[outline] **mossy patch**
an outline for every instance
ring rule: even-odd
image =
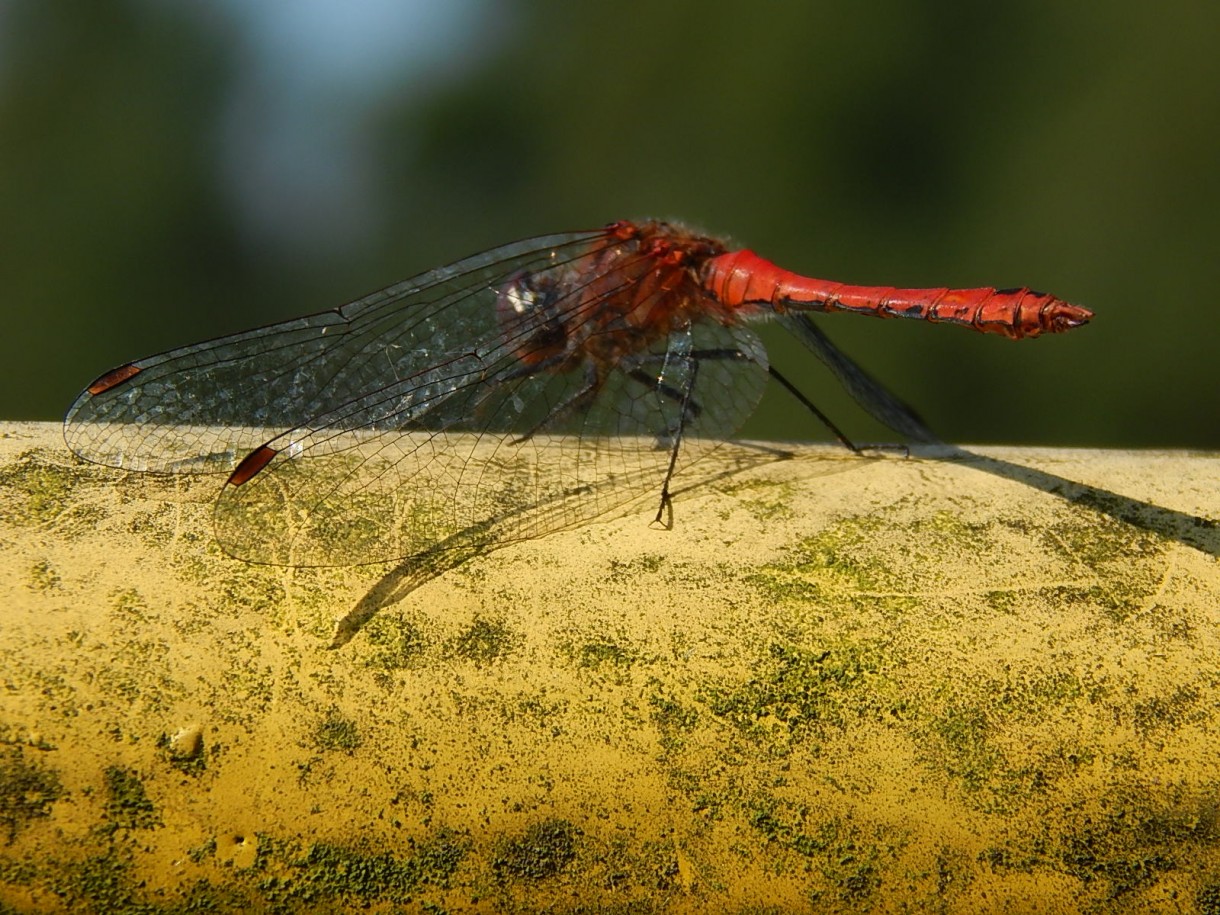
[[[609,670],[622,672],[634,665],[640,658],[639,650],[632,646],[627,636],[621,633],[612,632],[598,635],[578,635],[570,641],[561,644],[560,649],[576,667],[585,670]]]
[[[676,752],[682,748],[687,738],[695,729],[699,721],[698,711],[681,703],[658,687],[649,695],[649,703],[651,707],[651,719],[658,730],[660,744],[667,752]]]
[[[391,853],[329,843],[316,843],[298,856],[272,842],[260,841],[260,848],[265,844],[273,848],[258,866],[266,874],[258,885],[266,902],[281,905],[288,903],[317,905],[334,900],[361,900],[366,904],[383,901],[403,905],[416,901],[415,896],[427,885],[446,887],[469,851],[470,839],[455,831],[443,828],[413,845],[413,853],[399,857]]]
[[[369,667],[387,671],[406,669],[419,663],[428,646],[428,641],[419,625],[412,621],[396,615],[388,615],[375,618],[367,625],[365,631],[368,647],[368,654],[365,662]]]
[[[993,727],[985,709],[979,706],[966,704],[954,704],[947,707],[931,721],[930,730],[939,740],[942,768],[949,777],[960,781],[969,792],[977,792],[992,785],[997,771],[1007,765],[1003,755],[992,739]]]
[[[514,648],[518,640],[516,634],[503,622],[481,618],[476,619],[449,642],[448,648],[451,655],[467,660],[480,667],[489,665],[507,656]]]
[[[1099,513],[1076,513],[1057,523],[1048,526],[1042,533],[1042,541],[1048,551],[1071,564],[1084,567],[1099,577],[1099,583],[1082,589],[1078,595],[1061,594],[1067,598],[1078,596],[1093,604],[1114,624],[1122,623],[1146,607],[1150,596],[1156,593],[1163,581],[1163,558],[1167,543],[1161,537]]]
[[[365,908],[388,903],[396,905],[428,904],[417,897],[431,887],[446,888],[470,849],[470,840],[462,834],[444,827],[410,844],[412,851],[400,857],[386,851],[322,842],[304,848],[260,834],[258,856],[250,869],[227,874],[222,888],[202,879],[177,888],[175,900],[153,900],[143,885],[136,882],[130,843],[115,843],[105,852],[66,867],[59,876],[50,876],[49,888],[75,911],[140,915],[253,911],[346,911],[351,907]],[[214,841],[187,854],[195,864],[209,859],[216,852]],[[36,877],[25,883],[40,883]]]
[[[564,819],[552,818],[532,825],[520,836],[502,839],[496,846],[492,858],[492,867],[501,878],[514,878],[532,881],[540,880],[557,875],[569,866],[576,858],[580,830]]]
[[[918,565],[910,556],[895,556],[878,542],[878,535],[885,531],[884,523],[877,517],[849,518],[813,536],[804,538],[785,550],[779,560],[759,565],[742,580],[752,586],[770,603],[822,608],[836,617],[859,618],[867,614],[877,614],[886,618],[896,618],[921,608],[923,601],[913,591],[912,577]]]
[[[881,678],[880,652],[873,646],[846,643],[815,649],[785,644],[772,644],[764,657],[755,664],[755,674],[747,681],[726,687],[710,688],[706,694],[706,704],[711,713],[730,722],[745,733],[776,749],[829,726],[841,726],[860,714],[875,701]]]
[[[351,754],[361,746],[363,739],[356,721],[344,715],[336,708],[331,708],[313,730],[312,743],[320,750],[329,752],[338,751]]]
[[[595,667],[607,664],[619,666],[627,666],[635,660],[635,652],[629,647],[606,640],[595,640],[582,644],[577,650],[578,664],[583,667]]]
[[[0,521],[17,525],[41,525],[55,520],[71,505],[73,488],[92,477],[87,471],[75,469],[43,458],[41,452],[31,450],[0,468],[0,489],[7,498],[0,498]]]
[[[1216,796],[1211,793],[1189,793],[1182,789],[1156,789],[1140,786],[1115,787],[1101,801],[1088,806],[1046,810],[1039,818],[1041,829],[1032,830],[1008,846],[988,848],[979,859],[1000,872],[1011,870],[1029,872],[1042,867],[1076,877],[1084,887],[1099,889],[1102,899],[1111,900],[1154,884],[1166,873],[1192,867],[1199,859],[1213,857],[1220,842],[1220,821]]]
[[[1117,563],[1156,559],[1163,555],[1167,542],[1155,534],[1125,523],[1099,511],[1071,513],[1058,523],[1047,526],[1043,532],[1043,542],[1047,548],[1069,560],[1081,563],[1091,568]]]
[[[1201,915],[1220,915],[1220,881],[1214,879],[1200,888],[1196,896],[1196,904]]]
[[[666,557],[659,554],[645,554],[626,561],[620,560],[611,560],[608,569],[608,578],[622,580],[633,580],[642,575],[656,574],[666,563]]]
[[[816,900],[830,893],[841,904],[867,907],[867,900],[881,885],[883,849],[876,839],[866,837],[859,828],[836,817],[820,818],[819,812],[807,805],[781,801],[768,795],[760,795],[747,802],[743,810],[750,826],[770,843],[775,843],[809,860],[821,875],[823,889],[815,884],[812,895]]]
[[[143,782],[134,770],[112,765],[104,771],[105,804],[104,813],[107,822],[103,831],[111,832],[122,829],[148,829],[163,825],[154,804],[148,796]]]
[[[36,562],[30,567],[27,578],[28,585],[32,590],[44,592],[58,589],[61,585],[61,579],[56,569],[49,560],[44,559]]]
[[[7,841],[11,843],[16,837],[19,830],[33,820],[50,816],[50,806],[65,794],[58,773],[49,768],[27,759],[23,748],[11,747],[0,756],[0,826],[7,835]]]
[[[1166,693],[1150,695],[1134,702],[1132,708],[1132,722],[1137,734],[1146,739],[1162,732],[1175,730],[1192,719],[1205,719],[1209,713],[1205,710],[1200,712],[1199,705],[1203,698],[1203,691],[1198,686],[1178,684]]]
[[[777,598],[801,599],[831,593],[868,591],[877,589],[892,578],[882,562],[871,556],[868,547],[877,524],[874,519],[858,518],[841,522],[813,536],[802,539],[787,550],[782,560],[761,568],[750,580]]]
[[[963,800],[975,809],[994,814],[1012,814],[1036,796],[1047,794],[1056,784],[1092,763],[1097,755],[1086,746],[1064,739],[1033,739],[1048,719],[1073,716],[1078,708],[1089,707],[1105,696],[1105,687],[1072,672],[1054,669],[1039,672],[1014,670],[1001,677],[983,677],[944,685],[940,696],[909,706],[909,714],[916,723],[922,757],[963,790]]]

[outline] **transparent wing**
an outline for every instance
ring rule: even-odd
[[[510,244],[408,280],[336,309],[165,352],[116,369],[98,379],[74,401],[65,418],[65,441],[74,452],[91,462],[133,470],[165,472],[230,472],[244,454],[276,434],[376,392],[389,382],[406,380],[496,332],[494,308],[477,307],[505,276],[552,266],[580,257],[605,239],[603,231],[541,237]]]
[[[633,293],[640,274],[564,269],[613,242],[603,231],[534,239],[468,259],[330,312],[169,352],[109,373],[78,398],[66,419],[66,436],[73,450],[90,460],[131,469],[188,472],[237,469],[221,494],[215,513],[217,538],[230,553],[242,559],[288,565],[337,565],[398,559],[477,537],[484,544],[531,537],[597,517],[646,493],[659,499],[676,449],[679,472],[736,431],[760,398],[767,379],[766,354],[750,329],[697,319],[664,334],[634,340],[630,327],[597,320],[607,299]],[[586,324],[614,337],[613,359],[554,365],[545,358],[557,329],[569,334]],[[552,298],[504,323],[505,290],[526,273]]]

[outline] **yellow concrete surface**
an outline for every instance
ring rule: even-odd
[[[512,542],[476,542],[424,561],[327,569],[253,565],[229,558],[214,541],[211,511],[223,478],[127,474],[82,463],[64,449],[56,425],[0,426],[0,912],[1040,912],[1220,912],[1220,499],[1220,455],[1015,449],[859,456],[828,448],[722,449],[677,479],[671,530],[653,524],[655,497],[567,530]]]

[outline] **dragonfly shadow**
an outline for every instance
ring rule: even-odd
[[[910,441],[909,453],[936,460],[962,462],[982,471],[1006,478],[1091,508],[1130,525],[1188,545],[1215,557],[1220,555],[1220,524],[1213,520],[1177,511],[1027,467],[973,453],[941,441],[915,412],[835,345],[807,314],[791,314],[780,317],[779,323],[786,328],[816,356],[866,413]]]
[[[336,649],[348,643],[380,611],[401,601],[422,585],[478,556],[515,542],[516,538],[505,536],[505,531],[515,530],[514,523],[521,513],[512,511],[457,533],[433,548],[406,558],[384,574],[337,624],[329,648]],[[795,458],[795,454],[781,446],[763,443],[733,443],[722,447],[682,475],[689,480],[672,495],[678,495],[731,477],[757,466]],[[598,516],[594,521],[603,523],[620,518],[649,503],[641,499],[633,499]],[[527,511],[536,511],[539,506],[531,506]]]
[[[1220,523],[1062,477],[1055,474],[976,453],[950,445],[909,445],[911,457],[959,463],[1030,487],[1095,510],[1117,520],[1202,551],[1214,557],[1220,556]],[[384,574],[337,624],[329,649],[337,649],[348,643],[378,612],[403,600],[418,587],[480,555],[514,542],[502,534],[516,516],[510,513],[458,533],[431,550],[409,557]],[[688,482],[675,495],[693,491],[758,466],[794,458],[795,454],[781,446],[758,443],[735,443],[717,453],[710,464]],[[598,523],[620,518],[641,505],[638,499],[598,517]]]
[[[975,453],[955,446],[939,444],[911,446],[911,455],[917,457],[960,463],[978,470],[1020,483],[1061,498],[1071,503],[1087,507],[1132,526],[1184,544],[1216,557],[1220,557],[1220,522],[1125,496],[1106,489],[1078,482],[1044,471]]]

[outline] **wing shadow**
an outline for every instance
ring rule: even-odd
[[[406,558],[383,575],[337,624],[329,648],[336,649],[348,643],[381,610],[401,601],[420,586],[478,556],[507,545],[517,539],[504,536],[504,531],[515,529],[513,523],[519,513],[514,512],[503,515],[457,533],[433,548]],[[778,461],[792,459],[795,455],[781,446],[762,443],[731,443],[718,449],[693,469],[695,479],[672,492],[674,496],[729,478],[751,468]],[[602,523],[620,518],[648,503],[647,499],[660,497],[659,485],[656,493],[634,499],[597,517],[595,522]]]

